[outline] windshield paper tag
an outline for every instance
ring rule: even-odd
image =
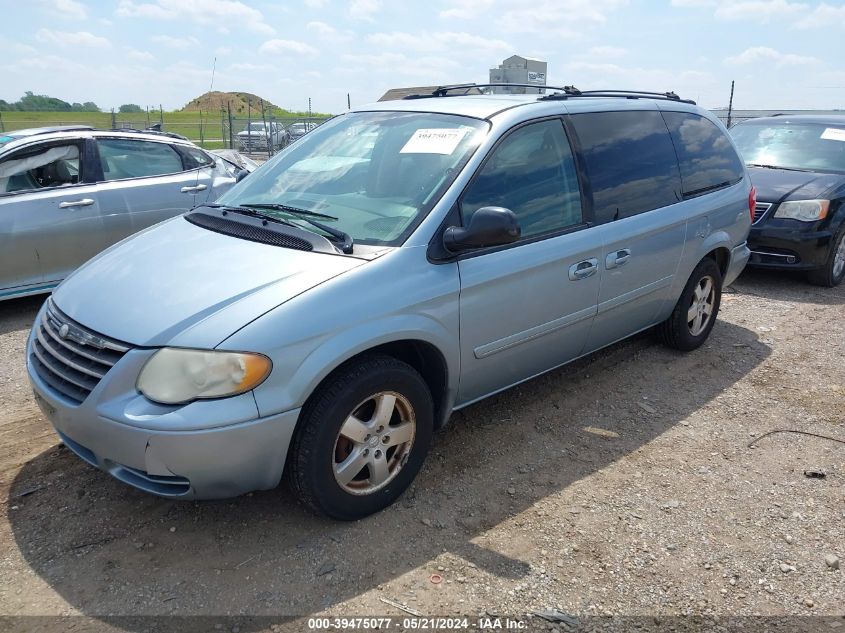
[[[820,139],[833,140],[845,142],[845,129],[827,128],[821,135]]]
[[[418,129],[399,152],[404,153],[439,154],[447,155],[452,154],[465,135],[466,129],[437,128],[435,129]]]

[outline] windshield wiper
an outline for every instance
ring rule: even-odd
[[[805,172],[812,172],[815,170],[798,168],[773,165],[761,164],[747,163],[746,166],[749,167],[753,167],[771,169],[775,169],[792,171]]]
[[[338,243],[341,249],[344,254],[351,254],[353,251],[354,240],[347,232],[326,225],[311,218],[317,217],[332,220],[337,220],[337,217],[286,205],[277,203],[245,203],[241,206],[245,207],[276,210],[296,216],[303,221],[321,230],[333,238],[331,241]]]
[[[253,208],[260,208],[284,211],[292,214],[315,217],[332,220],[338,220],[337,217],[309,210],[278,203],[272,203],[257,202],[253,203],[243,203],[241,206]]]
[[[299,228],[294,224],[284,219],[261,213],[251,208],[247,208],[242,206],[218,204],[219,203],[203,203],[194,208],[204,207],[221,209],[225,212],[231,212],[281,224],[294,228]]]

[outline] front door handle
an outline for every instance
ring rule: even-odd
[[[200,184],[195,186],[188,186],[182,187],[180,191],[183,193],[193,193],[205,190],[208,187],[204,184]]]
[[[595,257],[590,259],[585,260],[572,265],[569,269],[569,279],[575,281],[587,278],[595,274],[598,268],[598,261]]]
[[[631,255],[630,249],[621,249],[607,255],[606,260],[606,268],[610,269],[619,267],[627,263]]]
[[[62,209],[94,205],[94,199],[85,198],[80,200],[70,201],[64,201],[59,203],[58,207]]]

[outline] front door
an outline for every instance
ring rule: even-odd
[[[553,118],[517,127],[495,148],[465,192],[459,204],[464,225],[475,210],[489,205],[511,209],[520,223],[522,239],[514,245],[475,253],[458,261],[461,282],[460,317],[461,375],[458,404],[466,404],[571,360],[582,353],[596,310],[600,279],[601,237],[585,220],[575,162],[561,120]]]
[[[99,200],[106,229],[103,239],[105,245],[113,243],[147,227],[185,212],[198,203],[206,200],[211,186],[211,177],[206,168],[186,169],[182,156],[170,143],[138,139],[99,137],[97,141],[104,176],[99,186]]]

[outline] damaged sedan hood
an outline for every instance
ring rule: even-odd
[[[353,257],[305,251],[258,243],[213,232],[177,217],[129,238],[98,255],[67,278],[52,295],[56,305],[72,319],[98,333],[138,346],[170,345],[211,348],[254,319],[301,293],[366,262]]]

